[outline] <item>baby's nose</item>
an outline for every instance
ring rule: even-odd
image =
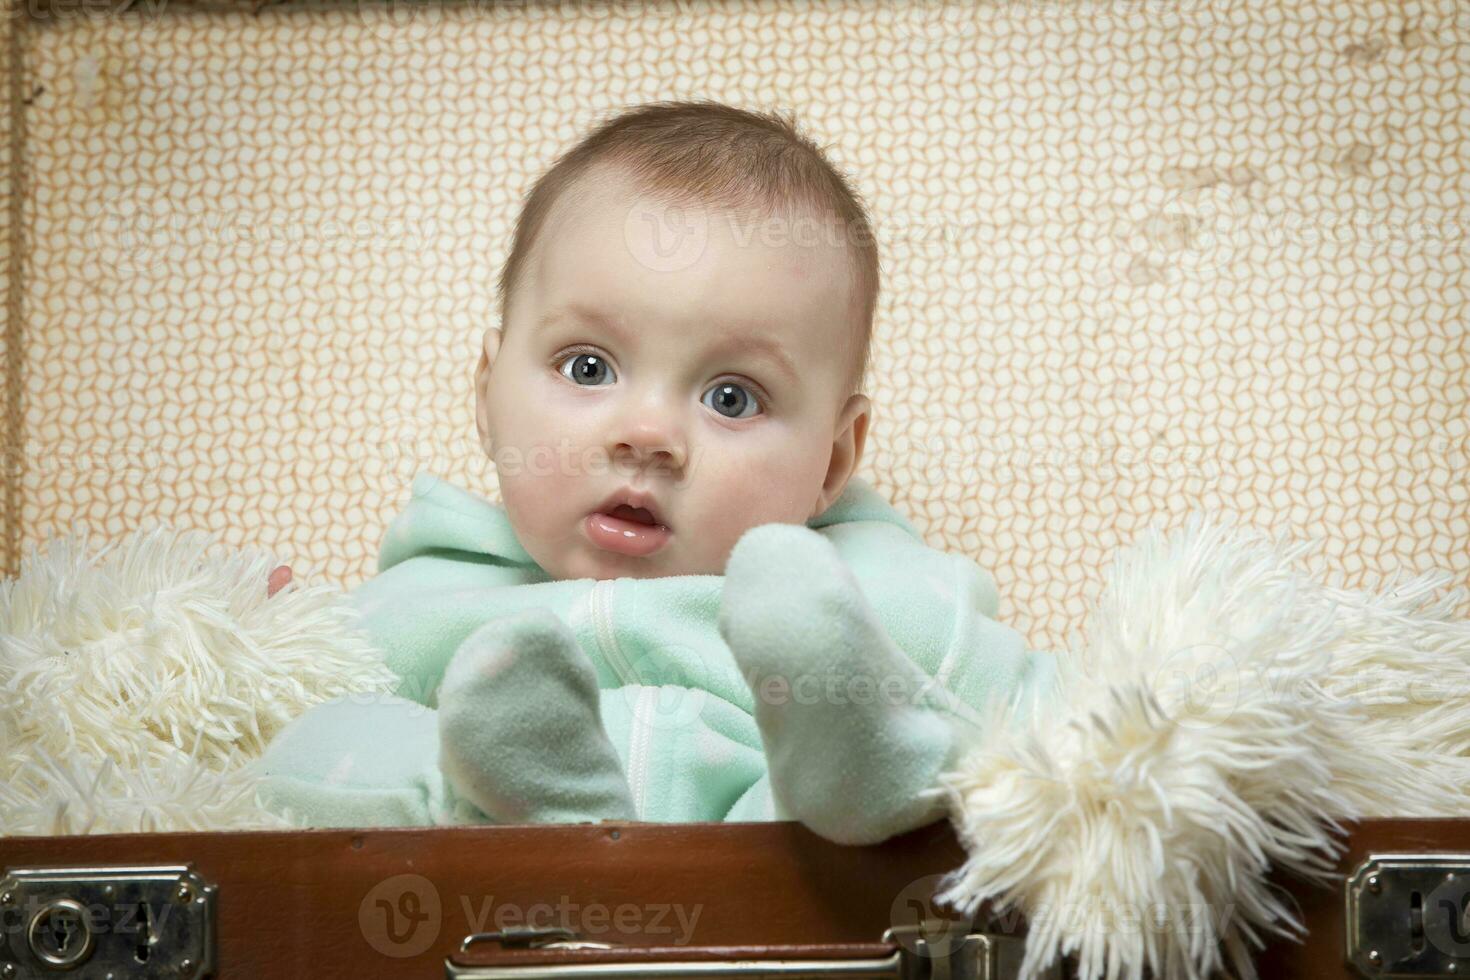
[[[681,439],[677,438],[671,427],[645,421],[630,426],[616,442],[614,449],[615,457],[630,458],[644,464],[661,463],[675,470],[683,469],[686,459],[686,450]]]

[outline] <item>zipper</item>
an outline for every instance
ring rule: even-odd
[[[648,714],[656,708],[660,691],[657,687],[646,686],[639,689],[632,711],[629,755],[626,774],[638,819],[645,820],[652,728]]]
[[[589,609],[599,650],[605,660],[624,685],[637,682],[631,665],[617,641],[613,618],[613,590],[617,579],[596,580],[589,595]]]
[[[617,640],[613,616],[615,579],[596,580],[589,594],[589,611],[596,643],[603,658],[610,666],[624,687],[640,686],[633,705],[630,722],[629,749],[625,774],[639,819],[644,815],[650,759],[651,727],[648,714],[656,705],[659,688],[642,685]]]

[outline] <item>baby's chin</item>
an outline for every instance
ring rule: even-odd
[[[569,558],[565,563],[546,570],[556,580],[585,579],[608,580],[618,578],[650,579],[686,575],[723,575],[723,561],[716,567],[710,567],[708,561],[701,562],[682,556],[662,556],[636,557],[601,551],[595,548]]]

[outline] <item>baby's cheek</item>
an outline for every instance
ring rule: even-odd
[[[550,553],[564,535],[558,528],[569,521],[567,502],[577,498],[565,489],[565,480],[554,473],[547,474],[537,470],[527,469],[510,475],[503,473],[500,484],[504,506],[519,539],[532,557],[542,564],[553,557]]]
[[[721,565],[741,536],[750,528],[769,523],[805,523],[819,486],[804,472],[787,466],[744,466],[723,481],[724,491],[717,498],[721,505],[712,509],[708,521],[710,543],[719,551],[718,561]]]
[[[764,519],[762,523],[778,522],[804,523],[819,492],[826,469],[824,462],[816,458],[816,454],[793,447],[776,459],[762,460],[760,465],[749,467],[745,480],[752,503],[760,506]]]

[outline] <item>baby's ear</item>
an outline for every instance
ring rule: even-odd
[[[828,471],[815,509],[808,520],[820,515],[840,496],[862,458],[870,416],[871,403],[865,395],[854,394],[847,401],[838,417]]]
[[[489,388],[490,376],[501,346],[502,334],[500,328],[492,326],[486,329],[483,339],[481,356],[475,373],[474,384],[476,395],[476,423],[482,445],[488,455],[493,455],[490,438]]]
[[[482,341],[482,351],[479,368],[487,372],[493,367],[495,359],[498,355],[503,337],[502,331],[497,325],[486,328]]]

